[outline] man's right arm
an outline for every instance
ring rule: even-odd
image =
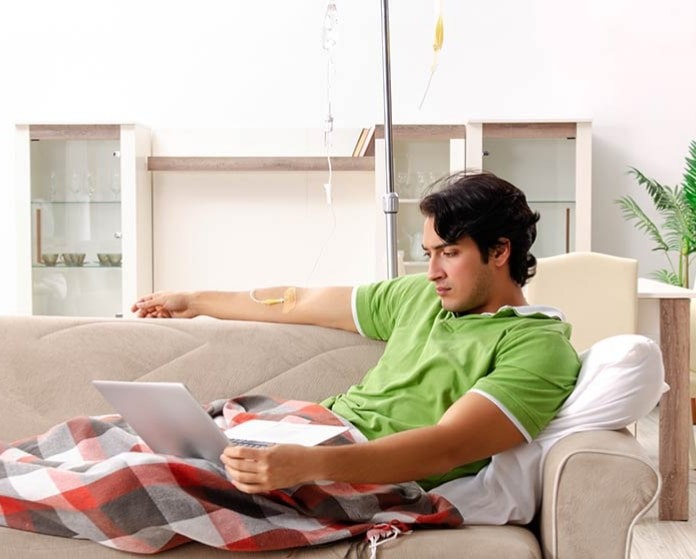
[[[165,318],[189,318],[202,315],[225,319],[317,325],[357,332],[353,317],[351,300],[352,294],[352,287],[292,288],[289,292],[287,287],[260,288],[254,292],[255,302],[249,292],[221,292],[213,291],[191,292],[158,292],[142,297],[132,306],[131,311],[142,317]],[[293,300],[275,304],[264,304],[263,301],[284,298]]]

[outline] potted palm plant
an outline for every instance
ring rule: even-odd
[[[682,184],[672,187],[663,185],[647,177],[637,169],[632,167],[629,172],[635,177],[639,185],[645,188],[662,220],[660,226],[650,219],[632,196],[623,196],[616,201],[621,208],[623,217],[629,221],[635,221],[637,228],[645,233],[654,243],[653,250],[664,252],[670,268],[664,268],[650,274],[655,278],[666,283],[690,288],[690,272],[696,252],[696,141],[691,141],[689,148]]]

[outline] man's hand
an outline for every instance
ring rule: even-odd
[[[142,297],[132,305],[131,312],[136,313],[138,317],[145,318],[193,318],[197,313],[192,309],[191,300],[191,294],[184,292],[158,292]]]
[[[274,489],[287,488],[301,483],[316,480],[311,468],[312,461],[311,457],[312,449],[298,445],[281,444],[260,448],[256,448],[241,446],[227,446],[221,457],[229,478],[236,488],[246,493],[257,493],[270,491]]]

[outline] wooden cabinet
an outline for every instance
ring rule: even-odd
[[[421,247],[423,219],[418,206],[423,193],[434,182],[443,176],[465,168],[465,153],[466,131],[464,125],[394,125],[392,129],[394,166],[394,188],[399,196],[396,239],[399,258],[399,275],[424,272],[428,267]],[[381,125],[376,128],[375,163],[375,189],[378,210],[376,231],[377,253],[376,278],[381,279],[387,278],[386,245],[386,219],[382,209],[381,199],[386,189],[384,131]]]
[[[466,168],[490,171],[514,184],[525,192],[529,205],[541,215],[537,239],[532,249],[535,256],[544,257],[572,251],[591,251],[591,210],[592,196],[591,173],[591,122],[586,120],[564,121],[509,121],[477,120],[467,122]]]
[[[290,282],[302,285],[357,284],[387,277],[386,219],[383,210],[385,175],[384,127],[375,127],[375,146],[362,156],[355,156],[360,129],[336,131],[329,161],[320,130],[170,131],[151,137],[149,130],[137,125],[17,125],[18,277],[21,313],[104,316],[123,315],[138,296],[154,289],[239,289]],[[421,248],[423,218],[417,206],[424,191],[440,177],[466,168],[491,170],[524,190],[532,207],[543,215],[533,252],[537,257],[591,248],[591,124],[586,121],[540,122],[503,122],[479,120],[457,125],[393,125],[394,187],[399,196],[396,237],[400,274],[424,272],[428,267]],[[258,258],[258,247],[278,247],[271,258]],[[324,197],[326,183],[333,180],[333,204]],[[254,243],[243,242],[253,231]],[[53,266],[50,255],[60,255]]]
[[[123,316],[138,295],[152,290],[151,182],[146,160],[150,153],[150,132],[137,124],[118,125],[16,125],[16,158],[18,233],[18,287],[20,312],[28,314],[90,316]]]
[[[428,268],[420,246],[423,218],[418,209],[419,200],[426,189],[437,179],[448,173],[467,169],[473,172],[483,170],[492,172],[514,184],[525,192],[529,205],[541,215],[537,239],[532,249],[536,257],[543,257],[573,251],[591,251],[591,122],[586,120],[525,121],[470,120],[466,125],[393,125],[394,187],[399,196],[399,211],[397,215],[397,248],[399,256],[399,274],[424,272]],[[385,191],[385,161],[383,128],[378,126],[376,132],[375,177],[378,212],[376,235],[378,245],[376,277],[380,279],[387,276],[386,251],[386,223],[380,199]]]

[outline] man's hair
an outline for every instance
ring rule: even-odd
[[[490,251],[500,244],[501,239],[508,239],[510,243],[509,269],[511,278],[522,287],[536,272],[536,259],[529,251],[536,238],[536,224],[540,217],[538,213],[531,210],[522,191],[510,183],[490,173],[470,174],[460,172],[441,179],[433,186],[433,190],[422,199],[419,207],[424,216],[433,218],[435,232],[444,242],[453,244],[468,236],[476,243],[484,263],[488,262]]]

